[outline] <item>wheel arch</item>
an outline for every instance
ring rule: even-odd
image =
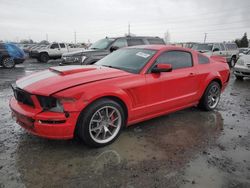
[[[84,114],[87,108],[95,102],[99,100],[105,99],[109,99],[114,101],[121,105],[121,106],[124,111],[125,119],[125,123],[126,121],[125,125],[127,125],[128,119],[128,113],[129,115],[128,107],[125,101],[119,97],[115,95],[103,95],[105,96],[98,97],[94,99],[81,109],[81,111],[78,117],[77,118],[76,125],[74,129],[74,137],[78,136],[77,135],[77,131],[79,130],[79,126],[78,125],[81,120],[82,116],[82,114]]]
[[[46,51],[42,51],[40,52],[39,53],[39,57],[41,54],[45,54],[49,55],[50,54]]]
[[[114,101],[118,103],[120,106],[121,104],[121,106],[124,111],[124,114],[127,122],[128,114],[128,108],[125,102],[119,97],[112,95],[107,95],[105,96],[104,96],[97,98],[86,106],[84,109],[88,107],[90,105],[99,100],[105,99],[109,99]]]
[[[8,54],[4,54],[0,56],[0,62],[1,64],[4,59],[5,58],[12,57]]]
[[[82,95],[78,100],[77,106],[78,106],[76,110],[78,109],[80,112],[80,113],[84,113],[84,109],[85,110],[91,105],[95,102],[102,99],[109,99],[114,101],[121,105],[121,106],[124,111],[126,119],[126,123],[127,123],[130,115],[130,113],[129,113],[132,107],[132,103],[129,97],[124,90],[118,90],[115,92],[103,92],[102,95],[97,95],[93,96],[92,94]],[[87,96],[92,96],[91,98],[85,97]]]
[[[213,79],[208,83],[207,88],[209,84],[214,81],[215,82],[217,82],[220,86],[221,89],[222,87],[222,82],[219,78],[215,78]]]
[[[220,86],[221,89],[223,85],[222,86],[222,82],[221,79],[219,75],[218,75],[216,76],[215,76],[207,78],[207,80],[206,80],[204,85],[203,86],[203,87],[201,91],[202,91],[199,96],[201,96],[199,98],[201,99],[210,83],[214,81],[218,83]]]
[[[237,59],[237,57],[235,53],[234,55],[232,55],[231,59],[235,58],[236,61]]]

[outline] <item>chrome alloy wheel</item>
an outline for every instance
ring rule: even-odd
[[[220,99],[220,87],[217,85],[213,85],[210,89],[208,93],[208,104],[209,108],[214,109],[217,105]]]
[[[103,144],[108,142],[115,138],[121,128],[122,122],[122,117],[120,111],[116,108],[112,106],[104,106],[96,111],[92,116],[89,125],[89,132],[91,137],[95,142]]]

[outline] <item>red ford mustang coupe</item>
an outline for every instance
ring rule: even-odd
[[[42,137],[54,139],[70,139],[77,135],[88,145],[96,147],[103,146],[111,143],[117,138],[123,127],[159,116],[165,114],[193,106],[198,106],[205,110],[211,110],[215,109],[219,101],[221,92],[223,91],[229,80],[230,73],[229,68],[225,60],[219,57],[208,57],[192,50],[173,46],[153,45],[139,46],[121,49],[112,53],[99,61],[95,65],[85,66],[72,66],[54,67],[47,70],[30,75],[19,80],[12,86],[15,97],[11,98],[10,103],[10,107],[13,115],[19,124],[33,134]]]

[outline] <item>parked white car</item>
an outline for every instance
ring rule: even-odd
[[[54,43],[46,47],[40,48],[36,48],[29,53],[30,57],[35,58],[39,61],[42,62],[46,63],[47,62],[51,59],[56,59],[61,58],[61,57],[63,53],[84,50],[84,48],[71,48],[70,45],[69,45],[65,43]]]
[[[192,49],[196,50],[209,56],[220,56],[226,58],[227,61],[230,67],[234,67],[235,64],[239,56],[239,50],[236,44],[234,43],[198,43],[193,45]]]
[[[241,54],[239,58],[234,67],[234,74],[236,77],[236,78],[241,80],[245,77],[249,77],[250,79],[250,51],[248,51],[247,54]]]
[[[250,49],[250,48],[239,48],[239,54],[247,54],[247,53]]]

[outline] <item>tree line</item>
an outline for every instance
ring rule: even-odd
[[[236,39],[235,42],[239,48],[248,47],[249,47],[249,39],[248,41],[247,33],[244,33],[243,37],[240,39]]]

